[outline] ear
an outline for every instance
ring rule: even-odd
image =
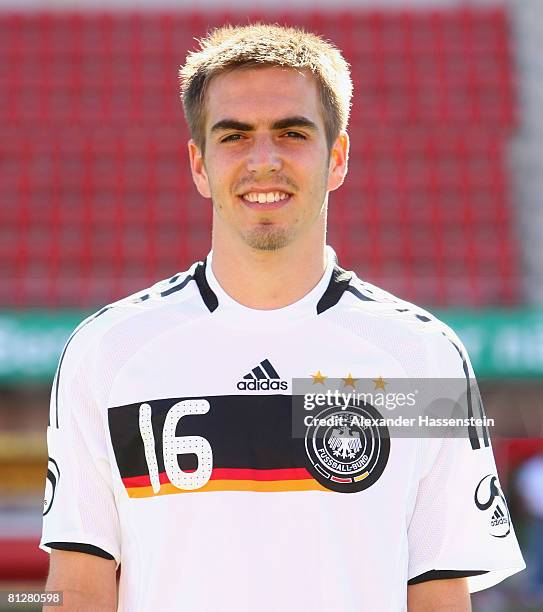
[[[188,147],[192,177],[198,192],[205,198],[211,198],[211,193],[207,173],[205,167],[203,154],[192,138],[188,143]]]
[[[334,191],[342,185],[348,169],[349,139],[347,132],[342,131],[336,140],[332,148],[330,155],[330,160],[327,191]]]

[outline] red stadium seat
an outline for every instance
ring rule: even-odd
[[[195,37],[225,20],[240,21],[235,14],[174,13],[92,14],[75,13],[6,14],[0,18],[0,57],[8,68],[1,79],[7,97],[0,107],[1,153],[9,160],[0,176],[1,222],[0,255],[12,272],[14,287],[0,295],[3,305],[84,305],[109,301],[138,288],[139,281],[151,282],[180,270],[209,250],[210,203],[196,195],[187,166],[186,130],[178,97],[177,71]],[[331,196],[330,241],[336,245],[345,266],[357,268],[364,278],[415,301],[443,306],[458,305],[512,304],[519,300],[517,256],[509,202],[505,147],[516,113],[506,13],[501,9],[467,9],[451,10],[284,14],[278,21],[305,25],[334,40],[349,59],[355,84],[355,98],[350,126],[351,144],[350,174],[341,190]],[[29,285],[24,279],[36,269],[45,270],[51,281]]]

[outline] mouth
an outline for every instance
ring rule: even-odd
[[[249,191],[238,196],[242,203],[253,210],[273,210],[281,208],[287,204],[291,199],[293,194],[280,190],[270,190],[268,191]]]

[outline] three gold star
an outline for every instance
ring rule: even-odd
[[[328,378],[325,376],[318,370],[316,374],[311,374],[311,375],[313,379],[313,384],[315,384],[319,383],[324,385],[325,381]]]
[[[345,387],[350,386],[354,389],[358,380],[357,378],[353,378],[350,372],[349,373],[346,378],[343,378],[344,384]]]
[[[377,389],[381,389],[386,391],[386,386],[388,383],[381,376],[377,379],[372,379],[375,385],[374,389],[377,390]]]
[[[315,374],[310,374],[313,380],[313,384],[320,384],[324,385],[328,377],[322,374],[319,369]],[[342,378],[345,387],[351,386],[354,390],[359,379],[353,377],[351,373],[349,372],[346,378]],[[386,391],[386,385],[389,383],[381,377],[372,380],[374,384],[374,390],[380,389]]]

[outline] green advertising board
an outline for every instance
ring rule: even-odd
[[[61,352],[69,336],[75,328],[88,314],[77,310],[38,310],[14,311],[0,311],[0,382],[9,383],[29,381],[44,382],[51,382],[54,375]]]
[[[487,309],[483,310],[449,310],[434,313],[453,328],[467,347],[476,373],[479,378],[508,378],[543,377],[543,311],[523,309],[516,310]],[[7,384],[36,381],[51,384],[62,349],[72,331],[89,313],[73,310],[32,310],[28,311],[0,311],[0,383]]]
[[[434,313],[454,329],[466,346],[477,376],[492,378],[512,378],[543,377],[543,311],[530,309],[507,310],[499,309],[486,309],[482,310],[451,310]]]

